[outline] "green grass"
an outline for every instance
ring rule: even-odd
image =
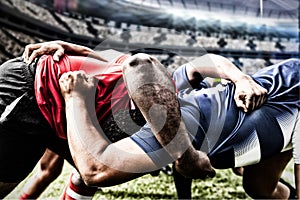
[[[160,172],[159,176],[146,175],[135,180],[112,187],[103,188],[97,192],[93,199],[133,199],[175,199],[177,198],[175,186],[173,181],[173,177]],[[251,199],[244,191],[242,185],[242,178],[236,175],[229,169],[225,170],[217,170],[217,175],[212,179],[208,179],[204,181],[198,180],[194,180],[192,186],[192,195],[193,199]],[[62,193],[65,186],[69,179],[69,175],[73,168],[69,164],[65,163],[62,174],[51,184],[41,196],[40,199],[58,199]],[[25,179],[6,199],[18,199],[19,196],[26,182]],[[286,180],[293,184],[293,168],[291,163],[283,175]]]

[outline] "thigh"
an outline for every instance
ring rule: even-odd
[[[46,148],[45,145],[45,138],[37,135],[23,134],[17,134],[6,129],[0,126],[0,182],[13,183],[19,182],[23,180],[32,170],[43,154]]]
[[[219,168],[224,168],[237,167],[255,164],[261,161],[266,160],[273,156],[278,154],[286,148],[290,141],[294,126],[295,126],[298,110],[294,108],[288,110],[283,106],[279,105],[275,107],[267,104],[256,110],[246,115],[243,119],[242,123],[238,124],[239,127],[228,136],[222,142],[210,156],[211,161],[214,167]]]
[[[276,188],[283,171],[290,160],[292,156],[291,150],[289,150],[278,154],[272,157],[257,164],[244,167],[243,178],[243,185],[245,190],[251,197],[256,198],[265,198],[270,197],[270,195],[274,194]]]
[[[0,199],[4,199],[4,197],[8,195],[17,185],[19,183],[5,183],[0,181]]]
[[[73,166],[75,167],[74,161],[73,161],[71,153],[68,145],[68,141],[64,139],[61,139],[54,135],[48,138],[47,144],[47,148],[60,156],[66,160]]]
[[[51,177],[55,177],[56,178],[61,172],[63,167],[64,161],[64,159],[60,156],[52,151],[48,149],[47,149],[42,157],[39,162],[40,170],[40,172],[44,172],[45,176],[47,175]]]
[[[52,133],[49,125],[48,125],[40,112],[35,99],[34,92],[34,64],[30,65],[26,65],[20,58],[16,58],[5,63],[0,66],[0,182],[18,182],[24,179],[31,171],[43,154],[46,148],[47,137]]]

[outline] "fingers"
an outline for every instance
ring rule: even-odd
[[[95,87],[98,82],[98,80],[92,76],[88,76],[87,81],[90,87]]]
[[[73,93],[77,93],[78,95],[85,96],[91,96],[88,94],[93,94],[97,81],[98,80],[93,77],[87,76],[85,72],[83,71],[75,71],[71,72],[67,72],[63,74],[62,75],[59,80],[60,87],[62,95],[66,98],[66,95]]]
[[[245,112],[247,112],[255,110],[257,108],[258,108],[263,105],[267,98],[267,90],[263,89],[258,89],[260,90],[253,89],[255,90],[251,92],[253,93],[247,93],[241,92],[235,96],[235,100],[237,107],[241,108]]]
[[[87,77],[84,71],[80,70],[82,71],[70,71],[63,74],[61,76],[59,80],[59,83],[62,83],[67,84],[65,83],[72,84],[80,82],[79,83],[83,82],[83,80],[87,80]]]
[[[211,167],[208,172],[207,175],[208,178],[212,178],[215,177],[216,173],[215,169],[214,169]]]
[[[263,105],[267,98],[267,90],[258,84],[251,78],[247,76],[234,83],[236,87],[234,99],[236,103],[237,107],[241,108],[245,111],[243,112],[248,112],[253,110]]]
[[[61,59],[60,58],[64,55],[64,49],[63,48],[59,48],[58,51],[57,49],[53,55],[53,60],[57,62]]]
[[[248,112],[248,111],[245,101],[245,96],[241,95],[243,96],[236,96],[235,98],[235,102],[238,108],[241,108],[244,112]]]
[[[40,49],[33,50],[29,58],[28,58],[26,63],[30,64],[30,62],[31,64],[33,60],[40,55],[43,55],[45,52],[46,51],[42,48],[38,48]]]
[[[244,112],[248,112],[253,110],[259,106],[259,105],[256,100],[256,96],[249,94],[245,94],[247,95],[242,95],[237,98],[236,103],[237,107],[242,108]]]
[[[23,58],[24,62],[26,62],[28,64],[32,63],[33,60],[37,57],[41,55],[49,53],[48,48],[46,48],[46,47],[39,44],[30,44],[25,47],[25,50],[23,54]]]
[[[267,97],[267,90],[259,86],[255,88],[253,94],[249,94],[247,98],[246,96],[246,107],[248,111],[251,111],[262,106],[265,101],[266,101]]]
[[[41,44],[28,44],[30,45],[26,45],[24,51],[22,55],[22,57],[24,61],[24,62],[28,63],[29,56],[30,56],[32,51],[41,47]]]
[[[46,42],[44,43],[34,44],[30,44],[26,46],[22,56],[23,60],[28,64],[29,64],[37,57],[46,54],[52,54],[53,56],[53,60],[57,62],[58,62],[65,52],[63,47],[59,44],[54,42]]]
[[[259,106],[260,106],[266,102],[268,94],[268,91],[264,88],[262,88],[261,93],[263,94],[260,95],[259,102]]]
[[[72,92],[71,91],[71,85],[73,85],[74,79],[72,74],[70,73],[72,72],[68,72],[63,74],[62,75],[59,80],[59,81],[61,92],[63,95],[64,97],[64,94]]]
[[[255,93],[254,95],[249,94],[245,96],[245,109],[243,110],[247,110],[244,112],[247,112],[253,110],[255,107],[256,97]]]

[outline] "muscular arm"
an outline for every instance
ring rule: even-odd
[[[176,167],[179,172],[188,177],[199,178],[206,178],[206,176],[214,176],[215,172],[210,164],[209,160],[204,153],[196,151],[193,147],[190,139],[186,130],[185,125],[181,119],[180,106],[175,93],[175,88],[166,70],[159,61],[155,58],[146,54],[137,54],[126,60],[124,64],[123,75],[129,94],[139,108],[156,138],[173,159],[176,163]],[[163,166],[168,163],[162,163]]]
[[[94,99],[95,91],[91,90],[95,84],[81,72],[69,72],[62,75],[60,79],[61,90],[66,102],[66,110],[68,137],[70,150],[75,163],[85,182],[90,185],[106,186],[113,185],[136,178],[150,171],[156,170],[158,168],[141,148],[129,138],[124,139],[112,144],[107,140],[98,124],[94,109]],[[164,129],[160,131],[158,137],[161,143],[168,145],[167,150],[174,159],[180,158],[180,160],[184,161],[188,160],[193,167],[197,169],[201,168],[201,170],[195,170],[192,176],[195,178],[204,178],[208,175],[213,177],[215,173],[211,166],[207,157],[197,153],[194,148],[190,145],[191,143],[184,129],[184,125],[181,121],[178,105],[176,105],[176,98],[174,94],[170,96],[172,103],[169,105],[175,105],[171,110]],[[158,120],[150,122],[154,124],[152,127],[157,130]],[[173,87],[169,92],[175,92]],[[180,129],[177,135],[176,127]],[[165,102],[162,107],[169,103]],[[172,161],[167,160],[165,164]],[[174,125],[176,129],[171,129]],[[175,140],[171,141],[173,137]],[[184,170],[189,172],[191,170]],[[192,174],[185,174],[189,176]]]
[[[70,55],[75,55],[95,58],[101,61],[107,61],[107,60],[91,49],[87,47],[66,42],[58,40],[57,41],[53,41],[34,44],[30,44],[26,46],[22,56],[24,60],[26,63],[30,63],[38,56],[45,54],[52,54],[55,61],[58,61],[62,55],[66,53]]]
[[[263,88],[259,85],[249,76],[240,71],[232,62],[225,57],[213,54],[207,54],[192,61],[186,65],[186,72],[189,80],[192,86],[198,85],[201,80],[206,77],[219,78],[226,79],[231,81],[235,84],[236,88],[235,93],[235,101],[237,106],[241,108],[246,112],[253,110],[258,107],[262,105],[265,101],[267,96],[267,90]]]
[[[231,61],[226,58],[225,57],[213,54],[206,54],[206,55],[199,57],[188,63],[186,68],[187,72],[187,75],[191,83],[194,84],[192,83],[198,84],[201,79],[204,78],[208,77],[217,78],[221,78],[229,80],[233,82],[235,82],[244,77],[247,76],[247,75],[240,71]]]
[[[83,72],[70,72],[62,75],[60,79],[61,90],[66,102],[66,112],[69,147],[74,161],[86,184],[98,186],[108,186],[118,184],[135,178],[141,176],[146,173],[158,169],[140,147],[138,146],[129,138],[110,144],[103,133],[98,123],[95,113],[94,106],[95,92],[93,79],[86,78]]]

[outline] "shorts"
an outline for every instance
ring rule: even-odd
[[[300,113],[298,113],[296,124],[293,132],[292,139],[293,151],[293,155],[294,163],[299,165],[300,163]]]
[[[237,108],[234,102],[234,85],[231,83],[221,87],[216,93],[216,88],[200,89],[185,89],[183,88],[189,86],[187,77],[185,73],[185,68],[179,68],[174,72],[177,75],[176,84],[179,89],[178,97],[181,107],[182,118],[185,123],[187,131],[190,135],[196,149],[203,151],[207,153],[213,166],[220,169],[234,167],[244,166],[254,164],[267,159],[289,148],[292,134],[295,129],[296,119],[299,112],[300,104],[299,91],[300,87],[299,76],[299,60],[291,59],[269,67],[264,68],[253,76],[254,80],[269,91],[267,100],[260,108],[246,114],[241,110]],[[149,126],[145,125],[142,129],[130,138],[143,149],[157,166],[162,166],[172,160],[172,158],[168,158],[168,154],[156,139]]]
[[[37,106],[34,93],[34,85],[35,67],[36,61],[30,65],[26,65],[21,58],[16,58],[3,63],[0,67],[0,164],[0,182],[16,183],[21,181],[30,173],[41,157],[47,147],[55,147],[54,143],[58,143],[57,148],[61,149],[64,148],[64,152],[69,152],[67,148],[67,141],[59,141],[54,136],[49,125],[48,125]]]

